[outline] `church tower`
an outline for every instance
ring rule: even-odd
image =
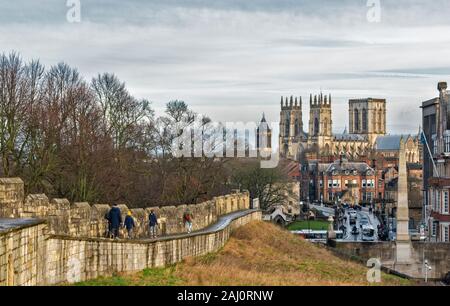
[[[309,139],[308,144],[312,146],[316,145],[319,149],[321,153],[326,154],[331,153],[333,137],[332,126],[332,118],[331,99],[331,95],[325,96],[321,93],[320,95],[310,96],[310,109],[309,132]]]
[[[302,99],[300,96],[299,98],[291,96],[290,98],[281,97],[280,127],[279,135],[279,148],[281,157],[290,158],[295,159],[297,155],[299,143],[303,140],[304,133],[303,132],[302,109]]]
[[[261,120],[261,121],[258,127],[257,126],[256,137],[257,151],[259,157],[268,158],[271,156],[272,152],[272,131],[269,125],[266,120],[265,115],[264,113]]]
[[[378,136],[382,136],[386,135],[386,99],[378,99],[368,98],[366,99],[355,99],[349,100],[349,118],[350,134],[358,134],[366,137],[372,147],[373,146]]]

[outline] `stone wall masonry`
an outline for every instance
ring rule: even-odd
[[[335,242],[332,246],[338,250],[350,256],[355,256],[364,260],[372,258],[379,258],[385,268],[386,267],[407,275],[413,278],[424,278],[423,264],[423,260],[427,259],[432,269],[428,275],[430,279],[443,279],[446,274],[450,272],[450,243],[418,242],[411,242],[411,259],[409,264],[404,264],[396,263],[396,246],[395,242],[378,242],[374,243],[368,242]]]
[[[254,209],[240,213],[215,230],[207,230],[196,233],[145,241],[139,240],[118,241],[100,238],[84,238],[50,235],[45,235],[45,224],[40,223],[33,226],[7,232],[0,232],[0,285],[51,285],[84,281],[102,276],[107,277],[116,273],[140,271],[147,268],[162,267],[179,262],[187,257],[198,256],[217,251],[224,246],[234,229],[254,220],[261,220],[261,212]]]
[[[44,222],[36,220],[25,226],[5,231],[0,231],[0,286],[9,285],[35,285],[44,282],[44,265],[46,244],[44,230],[46,226]]]
[[[42,218],[47,220],[49,234],[68,235],[78,237],[104,237],[107,231],[107,222],[104,217],[111,207],[107,204],[71,203],[66,199],[50,199],[44,194],[35,194],[24,196],[24,184],[20,178],[1,178],[0,183],[0,217],[11,218]],[[186,232],[182,216],[188,207],[194,216],[193,225],[194,232],[216,222],[219,216],[241,210],[250,209],[250,200],[248,191],[219,197],[199,204],[131,209],[135,222],[137,226],[134,233],[136,238],[148,237],[148,217],[152,209],[158,217],[160,225],[158,230],[160,235],[168,235]],[[129,208],[124,204],[119,205],[124,220]],[[122,229],[120,234],[125,235]]]

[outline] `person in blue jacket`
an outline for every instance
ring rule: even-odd
[[[131,239],[133,235],[133,230],[135,226],[135,224],[134,220],[132,216],[132,212],[130,211],[128,211],[127,215],[124,222],[124,225],[126,229],[128,234],[128,238]]]
[[[157,230],[158,222],[157,217],[153,210],[152,209],[149,215],[149,223],[150,237],[153,238],[157,237]]]
[[[119,229],[122,223],[122,218],[120,209],[117,206],[115,203],[109,212],[109,221],[111,225],[112,234],[112,238],[118,239],[119,233]]]

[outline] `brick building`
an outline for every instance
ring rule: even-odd
[[[307,194],[310,200],[322,201],[326,203],[332,203],[338,201],[343,201],[352,202],[352,204],[367,204],[379,202],[384,196],[384,183],[381,171],[376,170],[364,162],[349,162],[346,158],[341,158],[331,163],[310,162],[308,168],[302,170],[303,180],[304,183],[308,177],[308,190]],[[307,193],[302,189],[303,196]]]
[[[424,203],[425,221],[428,227],[428,233],[431,241],[450,242],[449,234],[450,228],[450,213],[449,206],[450,184],[450,91],[447,90],[447,83],[443,82],[438,84],[439,97],[437,97],[422,103],[423,125],[423,135],[430,148],[429,150],[424,148],[423,153],[424,168],[423,169]]]

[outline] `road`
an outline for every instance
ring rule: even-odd
[[[360,221],[362,216],[366,216],[375,231],[374,236],[374,241],[378,241],[378,236],[377,227],[379,223],[378,219],[374,214],[370,213],[368,208],[362,208],[362,211],[358,211],[357,214],[356,226],[359,230],[359,234],[357,235],[353,235],[352,236],[351,231],[354,225],[350,225],[350,222],[349,209],[346,209],[345,212],[346,220],[345,224],[344,224],[347,230],[346,236],[344,238],[345,241],[363,241]]]

